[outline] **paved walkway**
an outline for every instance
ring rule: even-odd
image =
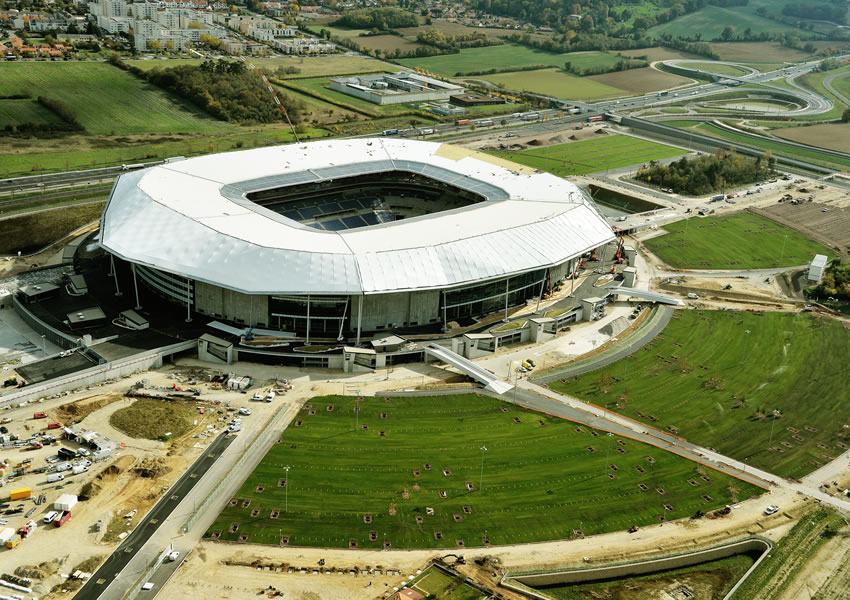
[[[553,391],[529,381],[521,381],[512,396],[514,402],[525,407],[583,423],[589,426],[635,439],[669,451],[737,478],[768,489],[772,486],[791,490],[808,496],[850,514],[850,499],[830,495],[814,487],[809,483],[788,480],[692,443],[684,439],[640,423],[608,410]],[[850,457],[850,450],[833,461],[836,465],[846,464]]]

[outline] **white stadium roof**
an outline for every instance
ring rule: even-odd
[[[614,238],[611,229],[574,184],[554,176],[449,145],[393,138],[320,141],[213,155],[166,164],[119,176],[101,222],[101,246],[126,260],[242,292],[256,294],[368,294],[441,288],[511,275],[558,264]],[[311,228],[247,200],[247,192],[392,170],[415,172],[485,196],[486,200],[469,206],[393,222],[339,231],[325,231]]]

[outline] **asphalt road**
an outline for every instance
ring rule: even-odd
[[[235,437],[222,433],[163,496],[141,521],[132,532],[107,559],[75,596],[75,600],[96,600],[109,584],[125,567],[144,544],[169,516],[179,503],[200,480],[222,454]]]

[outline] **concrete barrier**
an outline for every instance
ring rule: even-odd
[[[761,555],[733,588],[725,595],[724,600],[729,600],[738,588],[761,562],[772,548],[772,542],[762,538],[752,537],[739,541],[688,553],[677,554],[664,557],[596,567],[572,569],[539,573],[507,573],[500,584],[509,589],[543,600],[550,600],[549,596],[533,590],[526,586],[538,587],[564,584],[573,584],[617,578],[632,577],[667,570],[687,567],[746,553],[757,552]]]

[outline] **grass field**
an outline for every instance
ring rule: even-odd
[[[790,26],[756,15],[755,10],[760,3],[751,2],[745,7],[733,7],[727,8],[709,5],[695,12],[684,15],[666,23],[651,28],[646,32],[652,36],[660,36],[666,34],[676,37],[680,36],[692,37],[695,32],[700,32],[704,41],[712,40],[720,37],[723,30],[727,25],[731,25],[737,33],[741,33],[746,29],[751,29],[753,33],[770,32],[782,32],[795,30]]]
[[[518,152],[492,152],[498,156],[561,176],[584,174],[643,163],[653,160],[685,154],[683,150],[641,139],[617,135],[613,135],[595,139],[568,143],[554,146],[535,148]]]
[[[0,88],[6,94],[29,92],[33,98],[42,95],[60,101],[72,110],[87,132],[94,134],[160,133],[233,131],[235,126],[213,119],[164,92],[115,67],[105,63],[79,63],[27,62],[6,64],[0,70]],[[0,129],[7,123],[0,121]]]
[[[291,143],[294,139],[289,129],[259,129],[252,131],[243,129],[231,134],[170,137],[132,143],[122,143],[111,139],[101,140],[94,144],[89,140],[82,140],[78,137],[64,138],[50,150],[26,149],[22,151],[13,145],[0,151],[0,173],[3,177],[29,175],[38,172],[50,172],[145,161],[180,155],[191,156],[278,144]],[[330,136],[328,131],[311,127],[299,137],[302,141]],[[7,150],[9,154],[3,154],[3,150]]]
[[[8,125],[17,126],[27,123],[60,125],[63,124],[63,120],[51,111],[40,104],[33,98],[31,99],[0,99],[0,126],[5,127]]]
[[[78,228],[97,220],[102,214],[106,202],[93,202],[89,204],[70,206],[63,206],[55,210],[48,210],[0,219],[0,254],[9,255],[15,254],[20,250],[24,255],[35,251],[59,239]],[[26,232],[25,237],[21,232]]]
[[[696,128],[700,132],[741,143],[753,147],[771,151],[775,154],[796,158],[817,164],[843,170],[850,168],[850,160],[820,152],[816,150],[811,150],[789,146],[780,142],[763,139],[755,139],[722,129],[710,123],[705,123]]]
[[[432,565],[409,583],[408,587],[436,600],[477,600],[486,598],[486,596],[464,582],[461,577],[449,574]]]
[[[780,63],[784,61],[793,62],[798,62],[810,55],[806,51],[781,46],[778,42],[723,42],[719,43],[712,43],[712,48],[721,60],[746,63],[752,62],[756,58],[762,61]]]
[[[699,590],[699,598],[721,599],[754,563],[753,556],[742,554],[697,565],[634,577],[610,579],[598,582],[575,584],[565,584],[535,588],[555,600],[585,600],[591,598],[595,600],[621,600],[621,593],[627,591],[628,599],[647,598],[669,598],[667,591],[682,585],[693,591]]]
[[[594,66],[615,64],[620,58],[607,53],[594,51],[559,54],[532,49],[522,45],[507,44],[503,45],[477,48],[462,49],[459,53],[429,57],[403,59],[397,60],[401,64],[410,68],[419,67],[446,76],[454,76],[460,73],[484,71],[494,68],[504,69],[519,68],[534,65],[546,65],[562,68],[566,62],[570,62],[576,68],[585,68]],[[526,76],[531,76],[530,71]]]
[[[799,120],[818,121],[832,119],[839,119],[848,105],[838,98],[832,92],[827,90],[823,84],[824,79],[837,73],[850,73],[850,67],[843,67],[835,71],[819,72],[812,72],[798,78],[797,82],[810,89],[833,101],[833,105],[832,109],[824,113],[817,115],[808,115],[799,117]],[[841,81],[841,77],[837,78],[838,86],[836,88],[839,92],[843,89]]]
[[[668,431],[778,475],[797,479],[850,449],[850,419],[846,407],[850,401],[846,359],[850,333],[841,323],[804,314],[688,310],[677,312],[665,330],[648,345],[624,360],[565,382],[552,382],[551,388],[609,408],[627,416]],[[782,412],[774,422],[773,410]]]
[[[575,100],[589,100],[627,95],[625,91],[599,82],[587,77],[579,77],[553,68],[539,70],[502,73],[477,77],[499,85],[509,90],[527,91],[550,96]]]
[[[406,104],[397,104],[379,105],[327,88],[332,77],[322,77],[318,78],[306,78],[287,81],[286,93],[290,91],[290,87],[294,89],[316,93],[329,100],[357,108],[370,114],[391,115],[410,111],[411,107]]]
[[[795,266],[810,262],[815,254],[835,254],[829,248],[811,240],[799,233],[760,216],[746,212],[740,212],[730,216],[695,218],[680,221],[664,226],[667,234],[645,240],[645,245],[662,260],[673,267],[685,269],[730,269],[737,270]]]
[[[486,397],[470,395],[388,399],[331,396],[313,399],[300,413],[211,526],[206,536],[220,532],[222,540],[237,540],[245,534],[248,542],[278,545],[284,536],[294,546],[348,547],[353,539],[359,548],[380,548],[386,540],[393,548],[456,547],[460,538],[466,546],[482,546],[485,536],[494,546],[573,537],[574,529],[593,534],[682,517],[726,505],[733,496],[740,500],[759,493],[759,489],[714,471],[702,472],[699,466],[676,455]]]
[[[749,70],[730,65],[707,61],[702,62],[692,62],[682,63],[681,66],[685,68],[694,69],[725,75],[736,76],[740,76],[750,74]]]

